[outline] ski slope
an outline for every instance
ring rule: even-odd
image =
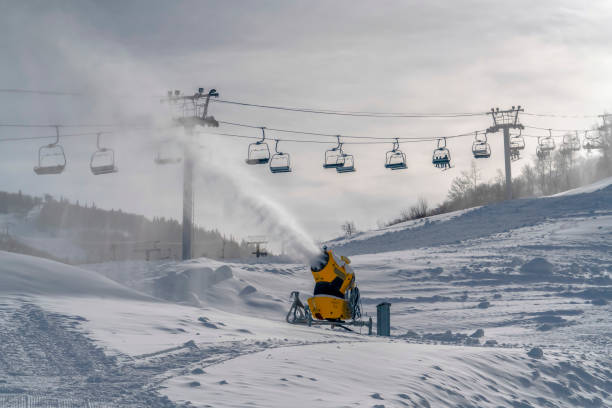
[[[612,318],[612,188],[609,181],[564,195],[496,204],[362,234],[353,239],[330,242],[337,250],[351,255],[366,313],[375,316],[376,303],[391,301],[392,338],[383,338],[357,333],[289,325],[284,320],[291,290],[301,290],[303,299],[312,291],[313,282],[307,267],[299,264],[261,263],[224,263],[203,258],[187,262],[137,261],[98,264],[77,268],[26,256],[0,253],[0,407],[28,398],[44,398],[56,405],[162,407],[185,406],[210,407],[356,407],[612,407]],[[539,348],[544,355],[527,354]]]

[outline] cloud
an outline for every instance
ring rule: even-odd
[[[87,97],[41,97],[0,95],[1,121],[8,122],[64,123],[103,122],[149,123],[162,127],[171,124],[167,105],[161,105],[157,96],[169,89],[194,90],[199,86],[218,88],[223,98],[273,104],[349,110],[433,112],[446,111],[483,111],[493,107],[520,104],[535,112],[597,113],[609,107],[612,60],[607,49],[611,33],[611,7],[604,1],[590,2],[588,8],[572,1],[518,1],[510,5],[485,1],[387,1],[375,3],[358,1],[266,2],[120,2],[70,1],[59,4],[41,1],[15,3],[4,9],[0,21],[5,35],[0,36],[4,64],[0,65],[3,87],[83,91]],[[198,190],[198,222],[241,237],[251,234],[293,234],[300,243],[307,234],[324,239],[340,233],[340,224],[349,218],[362,228],[373,227],[378,219],[390,219],[424,195],[433,205],[443,199],[453,176],[470,166],[470,139],[449,141],[456,169],[442,174],[430,164],[434,142],[401,145],[408,155],[408,170],[391,174],[381,166],[388,145],[346,146],[356,156],[357,173],[343,176],[320,168],[325,145],[284,144],[282,148],[291,153],[295,168],[291,175],[271,175],[266,169],[247,167],[243,161],[248,141],[214,136],[200,137],[227,166],[203,167],[202,190]],[[5,144],[0,155],[0,174],[13,175],[3,179],[5,189],[38,194],[46,192],[148,215],[180,218],[181,168],[157,168],[153,162],[157,141],[168,133],[120,130],[107,140],[118,152],[120,173],[99,179],[88,174],[87,164],[94,138],[62,139],[69,157],[68,172],[56,178],[37,178],[31,171],[38,143]],[[316,116],[213,104],[210,111],[216,118],[262,126],[383,137],[448,135],[485,128],[490,123],[487,117],[456,120],[372,119]],[[529,117],[524,122],[541,127],[589,127],[591,120],[567,121]],[[493,159],[481,164],[485,178],[492,178],[503,165],[497,140],[492,137]],[[3,131],[0,137],[47,134],[45,129]],[[246,195],[230,204],[245,208],[225,208],[225,197],[233,197],[229,186]],[[279,226],[265,225],[264,218],[285,211]],[[221,130],[257,136],[259,131],[226,127]]]

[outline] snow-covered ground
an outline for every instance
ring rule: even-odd
[[[329,407],[359,406],[370,407],[612,407],[612,322],[611,315],[612,285],[612,180],[565,195],[497,204],[362,234],[352,239],[329,242],[340,251],[351,255],[366,313],[374,317],[377,303],[391,301],[392,338],[384,338],[329,329],[292,326],[284,322],[290,291],[301,290],[304,299],[314,286],[306,265],[269,263],[225,263],[204,259],[181,263],[134,261],[88,265],[85,270],[25,256],[0,252],[0,406],[14,406],[25,398],[94,406]],[[543,356],[527,354],[535,348],[543,350]]]

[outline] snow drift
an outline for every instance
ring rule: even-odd
[[[48,260],[29,256],[0,251],[0,293],[12,294],[59,295],[109,297],[148,300],[153,299],[121,285],[94,272]]]

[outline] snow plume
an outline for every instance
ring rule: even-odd
[[[220,205],[224,218],[230,219],[234,222],[239,221],[243,236],[248,236],[252,232],[258,234],[265,234],[270,243],[278,248],[284,249],[285,254],[296,260],[308,262],[319,250],[314,241],[294,217],[280,204],[271,198],[264,190],[260,182],[241,165],[229,166],[219,149],[211,148],[203,149],[198,157],[195,175],[196,185],[196,200],[204,196],[213,197]],[[236,160],[236,156],[231,159]],[[196,210],[198,205],[196,201]]]

